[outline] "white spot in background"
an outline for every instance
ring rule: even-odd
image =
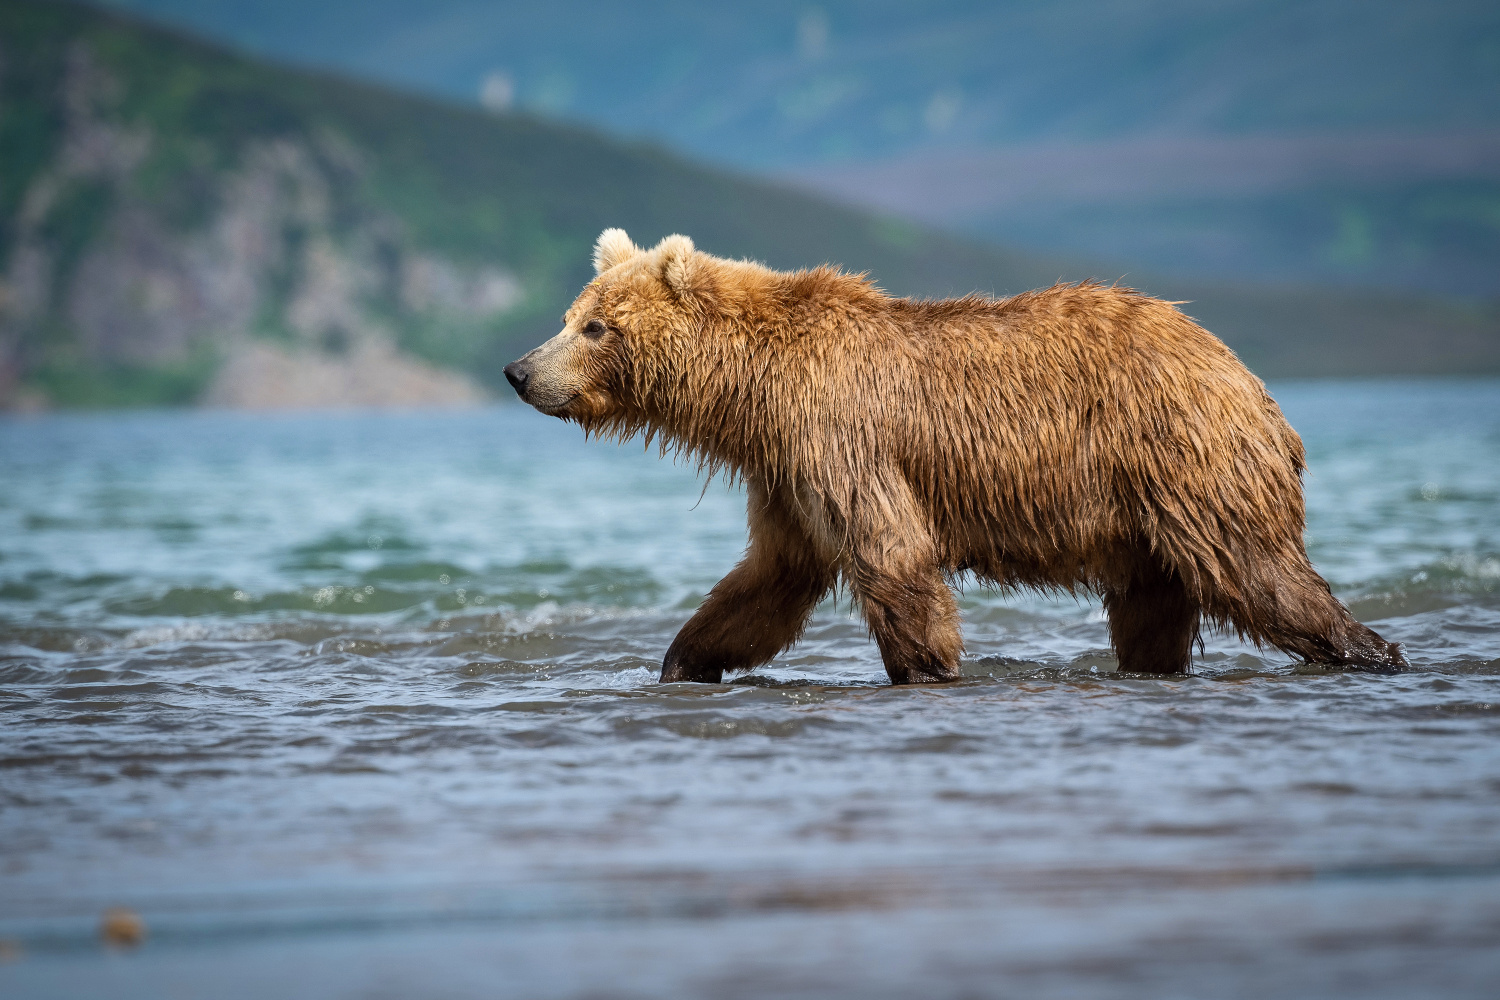
[[[445,574],[441,574],[438,582],[442,585],[447,585],[451,582],[449,575]]]
[[[802,58],[812,60],[821,59],[826,53],[829,37],[829,21],[826,12],[816,7],[804,12],[799,18],[797,28],[797,51]]]
[[[479,103],[487,110],[497,113],[507,112],[512,106],[515,98],[515,86],[513,78],[509,73],[496,69],[486,74],[482,80],[479,90]]]
[[[1424,500],[1429,501],[1434,501],[1438,499],[1440,495],[1440,488],[1436,483],[1430,482],[1425,484],[1421,489],[1421,495]]]
[[[383,537],[378,535],[372,535],[368,537],[367,542],[368,547],[373,550],[377,550],[381,548],[383,544]]]
[[[946,132],[953,124],[962,106],[962,94],[955,90],[942,90],[934,93],[928,102],[923,112],[923,119],[928,130],[935,134]]]

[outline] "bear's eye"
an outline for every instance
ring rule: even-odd
[[[592,339],[598,339],[604,335],[607,329],[604,323],[599,320],[595,319],[589,321],[583,328],[582,333]]]

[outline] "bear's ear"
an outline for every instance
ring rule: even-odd
[[[595,273],[600,274],[612,267],[627,260],[639,252],[624,230],[617,228],[610,228],[603,231],[596,242],[593,258]]]
[[[694,244],[688,236],[675,234],[664,238],[655,250],[660,254],[663,281],[680,297],[685,297],[697,290],[699,276]]]

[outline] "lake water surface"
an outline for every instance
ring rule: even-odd
[[[1281,383],[1271,388],[1309,446],[1309,545],[1314,561],[1357,615],[1406,648],[1414,669],[1396,676],[1330,672],[1212,637],[1186,679],[1116,676],[1098,604],[967,589],[965,680],[931,688],[888,689],[876,650],[846,605],[825,604],[798,648],[729,685],[656,685],[670,638],[744,547],[743,496],[630,446],[615,449],[520,406],[449,415],[264,416],[142,413],[0,419],[0,959],[0,994],[9,997],[1328,997],[1493,996],[1500,979],[1500,381]],[[99,945],[99,914],[115,905],[139,911],[150,937],[133,951]]]

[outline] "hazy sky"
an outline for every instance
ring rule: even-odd
[[[1040,139],[1115,138],[1137,134],[1212,135],[1273,132],[1486,130],[1500,127],[1500,5],[1490,0],[1413,3],[1408,0],[1080,0],[1076,2],[822,2],[770,0],[718,5],[676,0],[647,4],[567,0],[544,4],[461,0],[117,0],[121,6],[272,56],[331,68],[453,97],[586,120],[620,133],[657,138],[706,158],[758,168],[887,157],[927,149],[982,148]]]

